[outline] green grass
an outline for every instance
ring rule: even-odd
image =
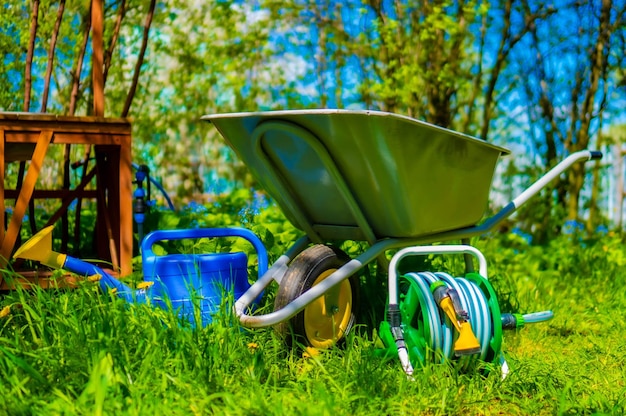
[[[18,290],[1,296],[0,307],[11,305],[11,313],[0,320],[0,414],[13,415],[75,414],[96,415],[126,414],[165,415],[222,414],[245,415],[409,415],[624,414],[626,407],[626,355],[624,311],[626,307],[626,256],[619,236],[607,236],[595,241],[581,241],[563,236],[546,247],[532,247],[513,236],[475,241],[489,259],[491,279],[498,292],[502,308],[525,312],[552,308],[556,319],[544,324],[530,325],[516,333],[505,332],[504,351],[512,371],[504,381],[496,372],[463,374],[450,365],[432,365],[416,370],[414,380],[407,379],[396,360],[386,360],[376,355],[377,341],[367,329],[350,335],[344,348],[325,351],[318,357],[304,359],[299,351],[288,349],[271,329],[244,330],[225,313],[207,328],[194,329],[181,323],[172,313],[145,305],[131,305],[100,292],[89,282],[73,290]]]

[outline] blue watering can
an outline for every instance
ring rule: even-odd
[[[199,307],[202,326],[210,323],[214,314],[218,311],[226,294],[232,293],[235,301],[250,287],[247,270],[248,262],[246,254],[242,252],[224,253],[155,255],[152,248],[158,241],[223,237],[238,237],[249,241],[256,250],[258,257],[258,272],[260,277],[267,271],[268,265],[267,251],[258,237],[249,230],[241,228],[216,228],[177,230],[158,230],[147,235],[142,243],[142,253],[144,281],[139,284],[137,289],[132,289],[93,264],[51,250],[53,226],[49,226],[37,233],[16,251],[13,257],[34,260],[53,268],[62,269],[97,280],[102,290],[107,291],[113,290],[120,297],[130,302],[148,302],[164,308],[169,308],[169,303],[179,316],[195,324],[194,307]]]

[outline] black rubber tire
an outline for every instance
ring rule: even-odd
[[[321,314],[316,314],[319,310],[320,304],[325,302],[325,294],[289,320],[276,325],[277,332],[282,335],[287,345],[292,346],[295,341],[305,346],[317,348],[327,348],[341,341],[354,325],[359,282],[358,275],[354,275],[339,284],[339,293],[338,298],[346,302],[338,308],[339,323],[335,321],[335,314],[331,319]],[[308,248],[298,255],[290,265],[281,282],[275,300],[275,310],[281,309],[312,287],[319,278],[324,278],[350,260],[349,256],[339,249],[324,245],[316,245]],[[332,331],[333,336],[316,336],[317,332],[313,333],[311,321],[317,324],[330,326],[321,329],[327,334]]]

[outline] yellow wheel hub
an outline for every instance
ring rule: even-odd
[[[352,292],[350,282],[346,279],[309,305],[304,310],[304,325],[306,337],[313,348],[329,348],[344,335],[350,324],[352,312]],[[330,269],[321,274],[312,285],[314,286],[322,281],[332,274],[336,269]]]

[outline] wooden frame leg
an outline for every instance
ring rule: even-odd
[[[117,197],[117,205],[119,224],[120,248],[120,254],[121,276],[127,276],[132,274],[133,234],[133,192],[132,185],[133,181],[132,168],[131,149],[130,136],[120,138],[121,144],[119,153],[118,170]]]
[[[31,198],[43,164],[44,159],[53,136],[52,130],[45,130],[41,132],[38,140],[22,187],[15,204],[15,208],[1,246],[0,251],[0,265],[3,269],[7,265],[16,241],[29,202]]]

